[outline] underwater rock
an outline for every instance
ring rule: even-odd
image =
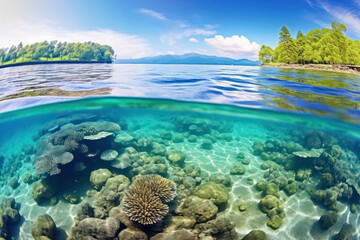
[[[227,175],[223,174],[219,174],[218,173],[210,175],[207,179],[207,181],[212,182],[219,184],[221,184],[225,186],[226,187],[231,187],[232,183],[231,181],[231,177]]]
[[[57,191],[57,185],[54,181],[53,179],[45,178],[40,181],[36,182],[32,185],[32,191],[31,193],[33,198],[38,204],[42,202],[43,200],[48,199],[49,199],[54,196],[54,195]]]
[[[164,158],[160,156],[150,156],[145,152],[141,152],[137,161],[132,164],[132,168],[131,172],[135,175],[136,175],[156,174],[164,176],[168,173],[167,172],[168,168]]]
[[[240,203],[239,206],[239,210],[242,212],[247,210],[248,206],[244,203]]]
[[[197,137],[194,135],[189,135],[188,140],[190,142],[197,142]]]
[[[289,196],[295,194],[297,190],[297,186],[298,187],[296,183],[294,182],[291,183],[285,186],[284,191],[285,189],[285,191]]]
[[[332,147],[331,145],[330,154],[330,155],[334,157],[335,158],[339,158],[342,153],[342,148],[338,145],[333,145]]]
[[[260,166],[261,169],[264,170],[270,169],[272,164],[270,161],[264,161],[266,162],[262,162]]]
[[[172,133],[169,131],[163,131],[161,132],[160,133],[160,138],[164,140],[172,140]]]
[[[170,162],[171,163],[175,165],[182,166],[184,163],[186,156],[182,151],[178,150],[174,150],[167,153],[167,158]]]
[[[279,186],[274,183],[270,182],[272,183],[269,183],[266,185],[265,192],[266,195],[271,195],[275,196],[279,198],[280,197]]]
[[[223,185],[212,182],[207,182],[198,186],[193,193],[194,195],[204,199],[208,199],[214,202],[215,205],[219,206],[227,203],[229,197],[227,188]]]
[[[228,142],[232,141],[233,137],[231,133],[222,133],[218,135],[219,138],[226,141],[227,142]]]
[[[109,150],[104,150],[106,151],[102,152],[100,156],[101,160],[106,161],[111,161],[115,159],[118,155],[118,152],[117,151],[112,149],[107,149]]]
[[[132,147],[127,147],[123,153],[116,158],[116,159],[112,161],[112,166],[119,169],[124,169],[131,166],[132,162],[133,163],[140,159],[138,152]]]
[[[170,225],[165,228],[164,232],[171,232],[175,230],[182,229],[192,229],[196,223],[196,220],[192,218],[181,216],[172,216]],[[206,200],[201,200],[203,201],[207,201],[211,202],[212,201]]]
[[[309,178],[311,174],[311,169],[299,169],[296,174],[296,175],[295,179],[299,181],[303,181]]]
[[[143,225],[153,224],[164,218],[164,216],[168,213],[169,207],[162,202],[168,202],[174,199],[176,195],[176,185],[173,181],[164,178],[158,175],[146,175],[142,176],[139,176],[132,184],[128,190],[124,199],[124,210],[131,221],[135,221]]]
[[[235,228],[235,224],[231,222],[228,218],[216,218],[205,223],[197,224],[194,231],[198,232],[199,239],[208,239],[208,237],[212,237],[217,240],[237,239]]]
[[[319,221],[320,225],[323,229],[327,229],[334,225],[337,222],[338,218],[338,214],[334,211],[327,211],[320,217]]]
[[[333,183],[333,178],[331,173],[323,173],[320,180],[322,185],[322,186],[327,187],[331,186]]]
[[[201,173],[201,171],[200,167],[194,164],[189,164],[185,166],[184,169],[183,169],[186,175],[193,178],[198,177],[200,177]]]
[[[265,151],[264,147],[265,147],[263,143],[259,141],[255,141],[253,144],[252,149],[253,147],[254,154],[255,156],[259,156]]]
[[[90,183],[96,190],[100,190],[105,184],[107,180],[111,177],[112,173],[107,169],[100,168],[102,169],[98,169],[91,172],[90,179]]]
[[[196,240],[198,239],[196,235],[193,233],[185,229],[181,229],[183,230],[176,230],[170,233],[159,233],[154,236],[149,239],[151,240]]]
[[[207,150],[211,150],[213,147],[213,142],[209,139],[203,139],[201,144],[201,148]]]
[[[16,189],[19,185],[18,179],[15,177],[11,177],[13,178],[9,179],[9,183],[8,181],[9,186],[13,189]]]
[[[142,231],[138,230],[133,230],[128,228],[123,230],[119,233],[118,238],[122,240],[148,240],[148,238],[146,234]]]
[[[8,235],[8,228],[10,225],[18,223],[20,220],[20,216],[19,212],[20,204],[16,203],[14,198],[4,198],[0,204],[0,238],[10,239]]]
[[[117,176],[109,178],[106,182],[106,183],[102,188],[94,204],[94,216],[97,218],[104,218],[108,216],[111,209],[119,205],[120,202],[124,195],[125,190],[127,189],[130,184],[130,181],[126,176],[122,175],[117,175]]]
[[[185,216],[189,218],[194,219],[199,223],[205,222],[212,219],[217,215],[218,209],[216,205],[210,200],[204,199],[194,196],[189,196],[189,197],[182,199],[179,206],[176,208],[175,212],[178,214]]]
[[[45,214],[37,217],[34,223],[31,228],[31,233],[35,240],[40,240],[45,239],[42,237],[46,237],[49,239],[54,239],[55,234],[56,230],[56,225],[54,221],[49,215]]]
[[[347,223],[344,223],[339,233],[335,235],[333,239],[336,240],[350,240],[354,234],[355,230],[353,226]]]
[[[141,152],[143,151],[146,152],[150,152],[153,148],[153,142],[151,138],[148,138],[142,137],[136,141],[135,144],[134,143],[136,149]]]
[[[75,203],[79,202],[80,198],[76,193],[76,191],[68,191],[63,194],[64,199],[68,201],[68,202],[72,204],[77,204]]]
[[[260,230],[253,230],[250,232],[241,239],[243,240],[267,240],[267,237],[264,231]]]
[[[243,152],[239,152],[236,157],[239,161],[240,160],[245,159],[245,154]]]
[[[267,185],[265,181],[260,180],[260,182],[259,180],[256,184],[256,189],[260,191],[261,191],[265,190],[266,186]]]
[[[245,169],[243,165],[239,164],[237,164],[233,166],[230,170],[230,174],[233,175],[243,175],[245,173]]]
[[[280,217],[277,215],[273,215],[273,217],[272,215],[267,223],[268,226],[274,229],[278,229],[281,225],[282,224],[282,220],[281,217]]]
[[[267,195],[263,198],[262,198],[259,205],[260,205],[260,209],[265,213],[270,213],[268,212],[274,209],[276,212],[277,213],[282,213],[284,210],[284,205],[282,201],[280,199],[273,195]]]
[[[110,217],[105,220],[96,218],[86,218],[76,223],[72,229],[71,234],[68,239],[70,240],[89,239],[111,239],[115,237],[120,227],[120,222],[117,218]]]
[[[249,165],[250,163],[250,159],[246,158],[245,158],[241,160],[241,163],[245,165]]]
[[[154,143],[153,146],[153,148],[151,152],[152,155],[165,156],[166,156],[167,152],[167,150],[165,146],[161,144],[157,143]]]
[[[184,138],[183,135],[179,134],[175,134],[177,135],[174,135],[172,140],[173,140],[174,143],[179,143],[184,142]]]

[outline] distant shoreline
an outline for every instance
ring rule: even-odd
[[[0,65],[0,69],[3,68],[20,66],[31,65],[51,64],[73,64],[96,63],[100,63],[109,64],[109,63],[101,61],[35,61],[31,62],[24,62],[9,64],[4,65]]]
[[[279,68],[296,69],[314,70],[318,70],[332,72],[344,73],[360,75],[360,66],[355,66],[337,65],[317,64],[295,64],[275,63],[272,63],[268,64],[263,64],[259,66],[264,67],[275,67]]]

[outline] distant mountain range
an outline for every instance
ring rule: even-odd
[[[136,59],[119,59],[115,61],[115,63],[122,64],[199,64],[220,65],[236,65],[253,66],[257,66],[261,64],[260,62],[246,59],[236,59],[221,57],[204,55],[193,53],[181,55],[161,55],[153,57],[147,57]]]

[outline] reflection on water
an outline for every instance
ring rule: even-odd
[[[165,65],[75,64],[77,65],[61,64],[57,65],[38,65],[0,69],[0,111],[7,111],[23,107],[72,98],[97,95],[108,95],[155,98],[166,98],[182,100],[232,104],[246,107],[300,112],[331,117],[358,124],[360,117],[359,107],[360,93],[360,76],[348,74],[309,70],[299,70],[237,66],[183,65]]]

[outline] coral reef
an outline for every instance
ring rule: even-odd
[[[124,210],[131,220],[138,222],[144,225],[153,224],[160,220],[168,213],[169,207],[162,202],[168,202],[174,199],[176,192],[176,187],[175,183],[158,175],[145,175],[141,176],[134,181],[126,194],[124,201]]]

